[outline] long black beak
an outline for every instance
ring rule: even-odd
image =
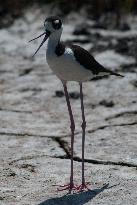
[[[45,35],[45,36],[40,45],[33,55],[32,57],[34,57],[39,50],[42,46],[46,40],[47,40],[50,35],[50,33],[51,32],[47,31],[37,37],[29,41],[30,42],[39,38],[44,35]]]

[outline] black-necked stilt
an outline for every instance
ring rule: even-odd
[[[31,41],[36,39],[44,35],[44,39],[36,51],[33,56],[37,53],[40,48],[49,37],[46,54],[47,61],[49,66],[58,77],[62,81],[66,98],[71,125],[70,124],[71,132],[71,168],[70,183],[60,187],[62,188],[58,190],[63,190],[68,189],[70,191],[75,189],[81,191],[88,189],[86,182],[85,184],[84,169],[84,152],[85,134],[86,122],[84,113],[83,94],[82,87],[82,83],[91,79],[96,76],[109,75],[107,74],[124,77],[119,74],[109,70],[105,68],[95,60],[93,56],[89,52],[77,45],[66,45],[60,41],[61,36],[63,28],[62,22],[60,18],[56,16],[46,18],[44,24],[45,32],[39,36],[31,40]],[[71,107],[70,103],[69,96],[67,89],[67,81],[75,81],[79,83],[80,87],[81,108],[82,114],[82,123],[81,128],[82,126],[82,184],[79,186],[75,186],[73,180],[73,150],[74,138],[75,124]]]

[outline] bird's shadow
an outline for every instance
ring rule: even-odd
[[[77,205],[75,204],[79,205],[83,205],[92,199],[97,195],[102,192],[106,189],[108,189],[109,184],[106,184],[102,187],[97,189],[91,190],[84,192],[77,193],[68,195],[64,195],[64,196],[57,198],[59,197],[48,199],[45,201],[44,201],[37,205]]]

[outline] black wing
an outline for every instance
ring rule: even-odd
[[[88,51],[77,45],[72,45],[69,47],[73,50],[74,54],[75,57],[78,62],[87,69],[91,71],[95,75],[99,75],[99,73],[103,73],[105,76],[105,72],[107,74],[119,76],[123,77],[125,77],[121,75],[105,68],[99,63],[95,60],[95,59]]]

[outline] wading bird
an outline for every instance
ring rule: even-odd
[[[85,136],[86,122],[84,112],[83,96],[82,83],[91,79],[97,76],[108,75],[113,75],[123,77],[123,76],[119,74],[105,68],[95,60],[93,56],[87,51],[81,47],[77,45],[68,45],[60,41],[61,35],[63,30],[63,26],[62,21],[59,17],[55,16],[51,16],[46,19],[44,23],[44,33],[37,37],[31,40],[32,41],[40,37],[44,36],[44,38],[37,50],[35,52],[33,56],[35,55],[47,39],[49,39],[48,41],[46,53],[46,58],[49,66],[61,81],[63,85],[70,119],[71,137],[71,168],[70,181],[68,184],[60,186],[59,190],[64,190],[68,189],[71,193],[72,190],[83,191],[88,189],[87,183],[85,182],[84,171],[84,150]],[[81,123],[82,131],[82,181],[81,185],[77,186],[74,184],[73,177],[73,150],[74,140],[75,124],[71,107],[67,87],[67,81],[75,81],[79,83],[80,89],[81,108],[82,116],[82,125]]]

